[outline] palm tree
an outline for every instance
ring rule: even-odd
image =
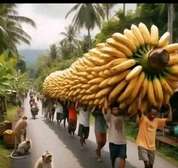
[[[100,4],[85,4],[79,3],[81,4],[77,4],[66,14],[65,18],[67,18],[72,12],[76,11],[76,14],[74,16],[72,21],[74,26],[77,30],[79,30],[84,27],[87,29],[89,40],[90,38],[89,45],[91,47],[91,36],[90,31],[94,29],[95,26],[98,26],[100,29],[101,23],[101,19],[104,18],[104,13],[102,8]]]
[[[168,32],[170,32],[170,41],[172,44],[173,38],[173,27],[174,13],[174,5],[175,4],[171,3],[169,4],[168,5]]]
[[[76,36],[76,32],[75,28],[71,25],[69,25],[69,26],[65,28],[66,32],[61,32],[61,33],[65,38],[61,40],[61,44],[62,43],[69,46],[70,53],[71,51],[72,53],[74,49],[79,47],[79,42]]]
[[[123,11],[124,17],[126,15],[125,10],[126,12],[125,8],[126,10],[126,5],[127,4],[123,3]]]
[[[9,4],[3,3],[5,4],[0,4],[0,36],[1,34],[0,43],[0,52],[2,52],[4,50],[9,48],[10,49],[15,52],[17,52],[17,50],[16,45],[21,43],[22,42],[27,43],[25,44],[30,44],[31,37],[22,29],[21,24],[22,23],[26,23],[32,25],[34,28],[35,26],[35,22],[29,18],[23,16],[19,16],[17,11],[16,10],[16,5],[14,4]]]
[[[51,59],[53,60],[57,58],[57,48],[55,44],[52,44],[50,47],[50,54],[49,54]]]
[[[105,17],[107,20],[108,21],[110,17],[110,12],[112,8],[113,8],[115,4],[113,3],[106,3],[102,4],[105,15]]]
[[[168,4],[161,4],[160,9],[160,13],[162,13],[166,10],[168,14],[167,27],[167,31],[170,32],[170,41],[172,44],[173,38],[173,27],[174,13],[175,13],[174,8],[174,4],[172,3]]]

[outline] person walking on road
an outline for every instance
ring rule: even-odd
[[[71,102],[68,109],[69,113],[68,111],[68,130],[69,134],[70,134],[74,135],[75,129],[76,131],[77,121],[77,114],[74,103],[72,102]]]
[[[82,104],[82,105],[76,104],[77,110],[79,113],[79,124],[78,135],[80,138],[80,142],[82,149],[85,143],[86,145],[86,139],[88,138],[89,134],[89,122],[90,114],[88,108],[87,110],[87,105]],[[79,105],[79,107],[77,106]]]
[[[138,146],[138,156],[140,161],[141,159],[144,163],[145,168],[153,168],[155,158],[155,154],[156,146],[155,148],[156,132],[157,128],[162,128],[171,121],[172,121],[172,112],[170,109],[168,116],[168,118],[158,118],[157,115],[159,113],[159,109],[153,106],[151,108],[148,112],[146,116],[142,113],[140,106],[141,107],[140,101],[138,107],[139,107],[138,111],[139,121],[139,129],[138,134],[136,139],[136,143]]]
[[[57,123],[60,125],[60,124],[64,117],[63,114],[63,105],[62,107],[61,103],[59,99],[56,104],[56,106],[55,110]]]
[[[97,157],[97,161],[101,161],[101,150],[104,146],[106,143],[106,138],[107,126],[106,121],[101,110],[98,107],[93,110],[95,111],[92,111],[92,113],[95,118],[95,135],[97,144],[96,155]]]
[[[127,158],[126,151],[126,141],[125,128],[123,111],[119,109],[119,105],[117,102],[113,102],[109,107],[104,113],[104,116],[107,122],[108,128],[108,134],[109,146],[110,156],[111,160],[112,168],[115,168],[116,162],[116,161],[119,157],[119,164],[118,162],[116,168],[125,168],[125,159]]]

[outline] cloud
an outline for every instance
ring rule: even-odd
[[[50,45],[62,39],[64,37],[59,33],[65,31],[65,27],[69,25],[70,24],[72,19],[72,15],[66,19],[65,18],[66,13],[76,4],[45,4],[43,3],[39,4],[35,4],[29,3],[31,4],[17,4],[19,15],[25,16],[30,18],[34,20],[37,26],[37,28],[36,29],[30,26],[31,25],[22,24],[22,26],[27,33],[32,37],[31,44],[30,46],[25,44],[22,44],[17,47],[20,49],[28,48],[37,49],[45,49],[49,47],[49,45]],[[112,15],[119,9],[117,8],[122,8],[123,4],[117,4],[112,10]],[[135,9],[136,5],[137,4],[126,4],[126,10],[131,9]],[[91,32],[94,37],[99,31],[98,27],[96,28]],[[88,34],[87,33],[86,29],[82,29],[80,35]]]

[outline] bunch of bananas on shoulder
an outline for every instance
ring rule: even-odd
[[[91,49],[80,58],[72,64],[69,68],[62,71],[56,71],[47,76],[43,84],[43,91],[45,95],[54,98],[64,99],[74,101],[76,101],[93,106],[98,106],[101,108],[107,108],[109,104],[115,101],[119,102],[120,108],[127,111],[129,115],[133,115],[137,113],[138,103],[138,97],[141,101],[141,111],[146,112],[151,105],[159,108],[163,105],[168,103],[171,96],[178,87],[178,43],[172,43],[171,45],[169,41],[170,37],[170,32],[165,32],[160,38],[158,27],[154,25],[151,26],[150,31],[144,23],[140,23],[137,25],[132,24],[130,29],[126,29],[121,33],[115,33],[104,43],[97,44],[95,48]]]

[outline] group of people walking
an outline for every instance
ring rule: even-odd
[[[68,132],[70,135],[74,135],[77,125],[77,121],[79,122],[78,135],[80,138],[80,142],[82,149],[86,142],[89,135],[90,127],[90,112],[95,118],[95,134],[97,146],[96,149],[96,153],[97,161],[102,161],[101,156],[101,150],[105,145],[108,138],[111,163],[113,168],[117,167],[121,168],[125,168],[127,155],[127,141],[125,127],[125,112],[119,108],[119,104],[117,102],[113,102],[107,109],[100,109],[97,107],[90,107],[86,105],[82,104],[78,102],[74,103],[69,101],[53,100],[46,99],[43,103],[44,116],[51,121],[53,121],[56,112],[56,119],[58,124],[64,123],[64,127],[66,127],[66,119],[68,123]],[[137,119],[138,127],[138,134],[136,139],[136,143],[138,147],[138,154],[139,160],[142,160],[145,168],[153,168],[156,147],[155,143],[156,137],[156,130],[159,128],[163,128],[166,124],[172,120],[171,109],[169,105],[167,109],[169,115],[165,118],[159,118],[158,113],[159,115],[160,110],[152,106],[148,111],[146,116],[141,110],[141,104],[139,104],[138,111],[138,121]]]

